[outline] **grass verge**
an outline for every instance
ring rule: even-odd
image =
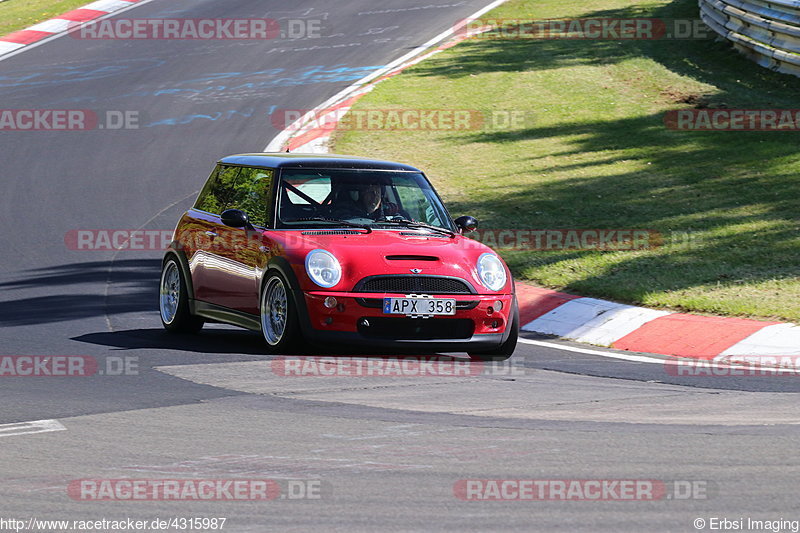
[[[484,228],[505,229],[653,229],[665,236],[664,247],[638,251],[500,251],[518,278],[556,289],[635,304],[695,312],[800,321],[800,205],[800,132],[692,132],[668,130],[663,121],[666,111],[696,107],[760,109],[800,108],[800,79],[764,70],[734,52],[726,43],[711,39],[678,41],[473,40],[462,43],[385,82],[358,102],[355,109],[473,109],[488,114],[498,110],[524,111],[534,121],[517,128],[468,131],[336,131],[333,151],[404,161],[426,170],[454,215],[473,214]],[[512,0],[489,14],[494,18],[523,19],[574,18],[632,18],[698,19],[697,0],[631,2],[627,0],[593,0],[582,2]]]
[[[6,0],[0,2],[0,36],[19,30],[88,4],[91,0]]]

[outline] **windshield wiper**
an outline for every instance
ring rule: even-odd
[[[331,218],[319,217],[306,217],[308,218],[303,218],[283,221],[286,223],[307,222],[321,222],[334,224],[366,230],[367,233],[372,233],[372,229],[369,225],[355,223],[344,220]]]
[[[444,228],[410,220],[400,217],[396,217],[386,216],[385,219],[378,221],[381,223],[391,223],[413,228],[422,228],[450,236],[451,238],[455,238],[456,234],[453,232]]]

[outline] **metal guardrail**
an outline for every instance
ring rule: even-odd
[[[735,48],[762,66],[781,72],[800,76],[800,0],[699,0],[701,19],[714,31],[732,43]]]

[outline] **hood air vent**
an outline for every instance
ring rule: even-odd
[[[385,258],[391,261],[439,261],[439,258],[434,256],[414,255],[390,255]]]

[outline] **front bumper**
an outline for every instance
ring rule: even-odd
[[[307,340],[319,343],[343,343],[361,346],[371,346],[404,350],[475,351],[492,349],[505,342],[510,333],[510,318],[513,314],[514,297],[510,294],[490,295],[433,295],[434,297],[456,299],[456,315],[425,318],[412,318],[399,315],[384,314],[382,307],[383,298],[408,296],[403,294],[327,292],[319,291],[309,292],[295,291],[294,297],[300,311],[300,325]],[[337,305],[332,308],[325,307],[324,302],[327,297],[336,297]],[[502,309],[496,310],[498,300],[502,303]]]

